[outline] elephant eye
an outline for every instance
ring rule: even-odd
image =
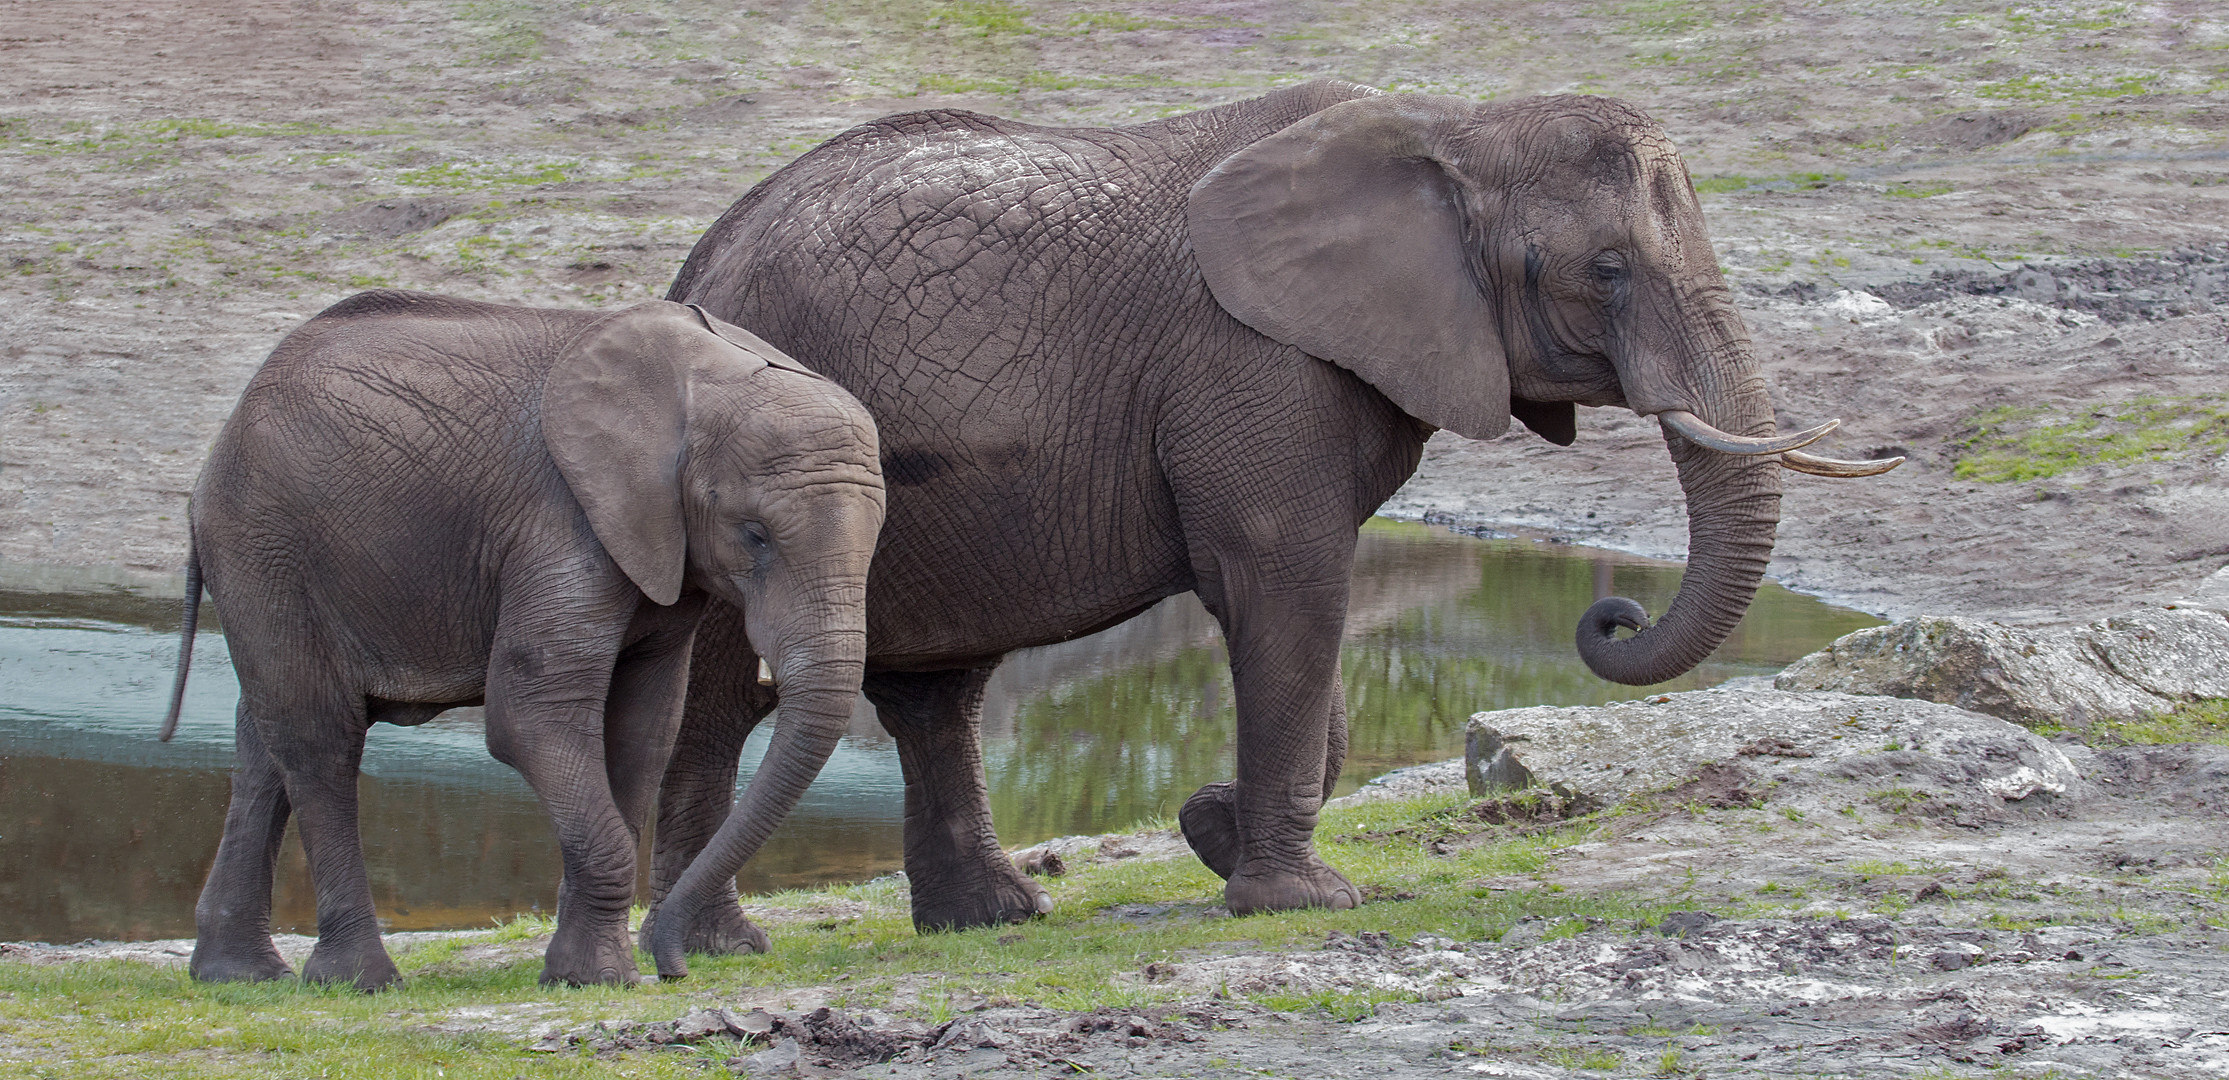
[[[746,522],[742,527],[743,541],[753,552],[764,553],[770,546],[770,540],[764,526],[757,522]]]
[[[1623,260],[1614,254],[1606,252],[1593,260],[1590,267],[1592,276],[1598,283],[1613,284],[1625,277],[1626,269]]]

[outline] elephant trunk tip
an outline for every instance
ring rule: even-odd
[[[688,975],[685,946],[686,936],[693,920],[689,918],[676,918],[673,911],[661,911],[648,934],[647,949],[652,955],[658,977],[662,983],[686,979]]]
[[[1598,677],[1628,685],[1648,685],[1669,676],[1642,670],[1641,658],[1629,641],[1617,639],[1615,632],[1619,627],[1644,632],[1651,624],[1645,607],[1634,599],[1612,596],[1597,601],[1581,615],[1576,633],[1576,647],[1583,661]]]

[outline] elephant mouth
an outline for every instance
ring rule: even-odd
[[[1722,431],[1686,410],[1666,410],[1656,415],[1665,428],[1702,447],[1724,453],[1748,456],[1774,455],[1783,467],[1806,474],[1837,478],[1855,478],[1883,474],[1896,468],[1906,460],[1903,456],[1855,461],[1827,458],[1803,452],[1800,448],[1809,445],[1840,427],[1840,419],[1831,419],[1812,428],[1782,436],[1759,437],[1741,436]]]

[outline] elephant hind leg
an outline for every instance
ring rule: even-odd
[[[295,813],[316,893],[319,939],[301,973],[304,981],[353,985],[369,992],[399,983],[400,976],[383,944],[361,845],[357,784],[368,722],[363,699],[328,686],[273,702],[259,694],[247,695],[242,707],[284,779],[284,792]]]
[[[917,931],[956,930],[1022,921],[1051,911],[1051,895],[1015,868],[999,844],[992,824],[980,743],[981,710],[984,690],[994,668],[918,673],[869,673],[862,686],[884,727],[896,739],[905,781],[905,865],[912,891],[912,910]]]
[[[213,866],[195,908],[197,938],[188,969],[194,979],[209,982],[270,980],[288,977],[293,973],[276,949],[271,936],[273,871],[291,809],[282,775],[243,704],[236,726],[236,760],[224,832]]]

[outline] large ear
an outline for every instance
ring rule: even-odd
[[[764,367],[767,361],[713,333],[696,312],[679,304],[657,301],[629,308],[591,325],[569,345],[551,369],[541,397],[544,442],[600,542],[621,569],[654,602],[671,605],[678,597],[686,568],[686,535],[680,481],[692,380],[711,375],[745,374]]]
[[[1508,366],[1489,302],[1473,275],[1463,189],[1441,144],[1477,107],[1462,99],[1388,94],[1333,105],[1225,159],[1192,187],[1187,220],[1198,264],[1216,300],[1235,317],[1261,333],[1356,373],[1417,419],[1471,438],[1491,438],[1506,432],[1510,418]]]

